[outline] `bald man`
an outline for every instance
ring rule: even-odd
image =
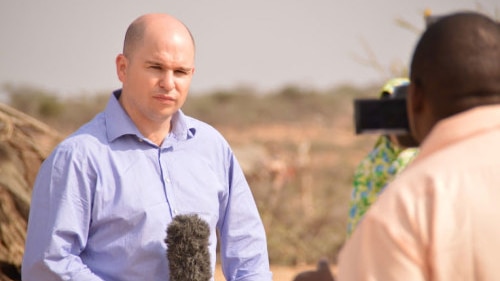
[[[215,270],[217,243],[220,243],[220,254],[223,271],[227,280],[252,281],[272,280],[268,259],[265,231],[250,189],[236,158],[226,140],[211,126],[184,114],[181,109],[186,99],[195,67],[195,46],[193,38],[187,27],[177,19],[165,14],[147,14],[136,19],[129,27],[125,36],[123,52],[116,57],[116,72],[123,86],[111,95],[105,110],[61,143],[41,166],[33,191],[22,274],[24,281],[57,280],[104,281],[171,280],[165,240],[168,226],[176,215],[196,214],[210,226],[209,245],[211,276]]]
[[[410,72],[411,79],[407,104],[412,134],[420,144],[420,154],[395,181],[391,183],[371,208],[342,250],[339,259],[339,280],[416,280],[500,280],[500,271],[497,264],[500,259],[500,209],[498,205],[500,194],[500,30],[498,23],[484,15],[473,12],[459,12],[444,16],[428,27],[420,39],[413,54]]]

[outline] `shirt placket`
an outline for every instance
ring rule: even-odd
[[[167,147],[160,147],[158,150],[158,161],[162,178],[163,187],[166,200],[169,207],[170,214],[172,218],[178,214],[178,210],[176,207],[176,202],[173,190],[173,182],[170,176],[169,170],[167,164],[167,157],[168,153],[172,150],[172,146]]]

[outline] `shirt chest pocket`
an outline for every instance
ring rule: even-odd
[[[226,186],[223,181],[222,177],[202,161],[193,161],[188,165],[170,165],[169,174],[173,176],[166,186],[166,195],[171,206],[181,213],[199,212],[218,217],[221,205],[226,194]]]
[[[104,217],[113,214],[119,213],[121,217],[130,217],[142,212],[146,209],[153,207],[157,205],[166,203],[166,198],[165,191],[162,179],[160,175],[156,170],[146,169],[139,170],[132,168],[117,174],[101,175],[102,179],[100,184],[97,185],[94,203],[94,208],[95,214],[99,217]]]

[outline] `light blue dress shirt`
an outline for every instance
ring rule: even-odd
[[[22,267],[22,277],[24,281],[74,280],[79,281],[169,281],[169,273],[165,242],[167,226],[175,215],[196,213],[211,226],[210,247],[212,273],[215,269],[217,237],[216,230],[220,233],[220,253],[223,269],[227,280],[261,281],[272,280],[269,264],[265,232],[253,196],[242,171],[226,140],[212,126],[185,115],[180,111],[173,116],[173,130],[160,147],[143,137],[116,99],[122,92],[116,91],[111,97],[105,110],[57,146],[41,167],[33,189],[26,244]]]

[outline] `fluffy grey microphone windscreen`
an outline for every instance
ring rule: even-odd
[[[174,217],[172,222],[167,226],[167,236],[165,240],[167,247],[167,258],[169,262],[170,276],[170,281],[209,281],[212,277],[209,247],[209,243],[210,229],[208,224],[196,214],[180,215]]]

